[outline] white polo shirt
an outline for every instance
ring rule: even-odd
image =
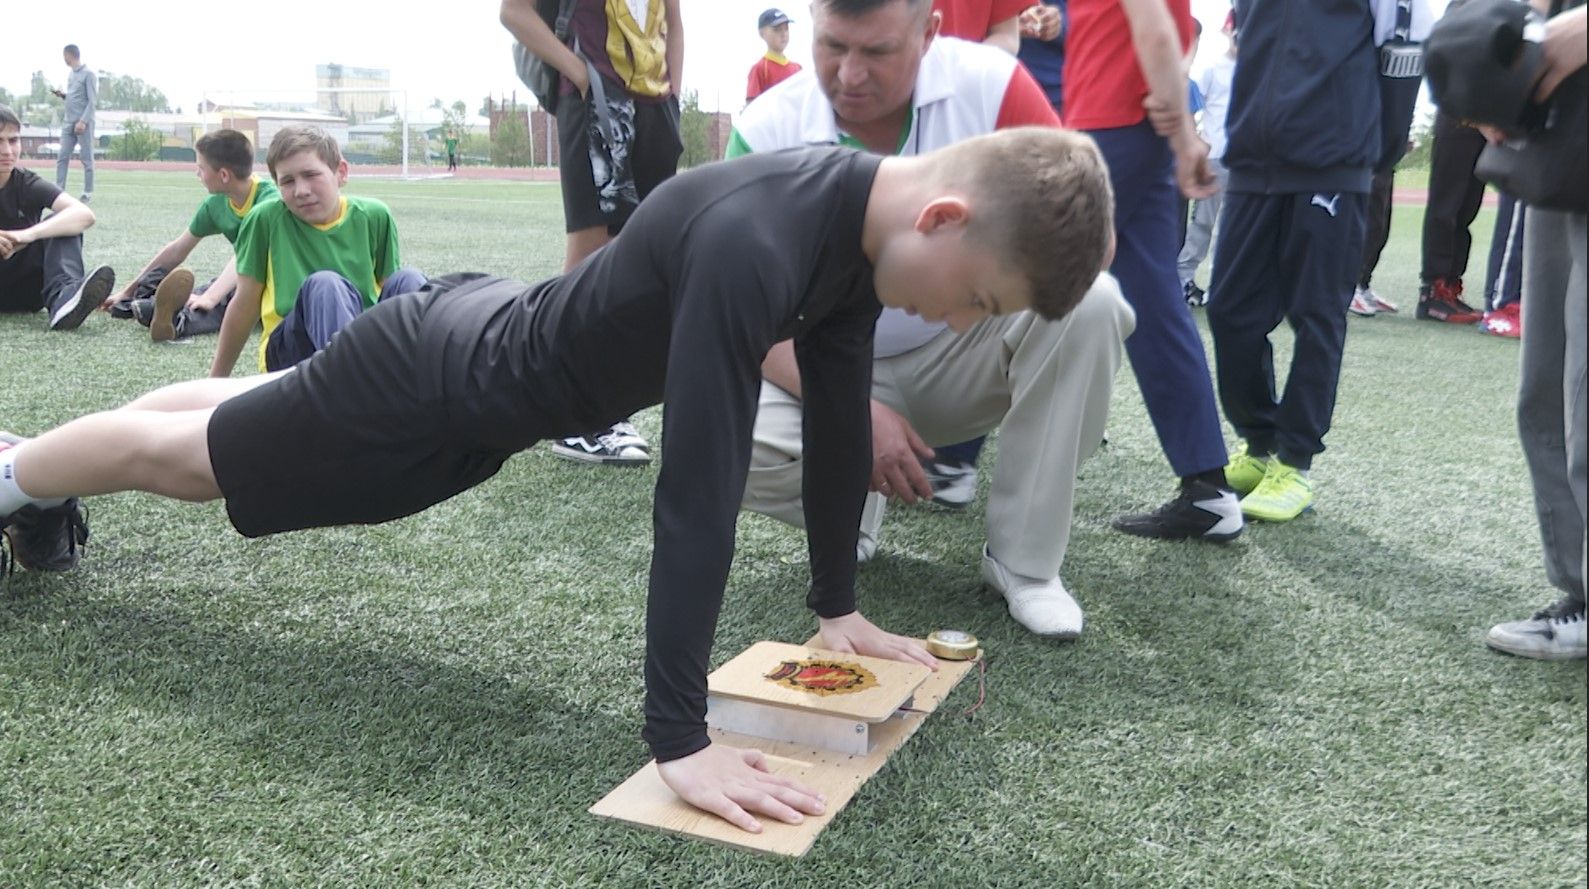
[[[1060,121],[1040,88],[1015,57],[999,49],[954,38],[937,37],[922,58],[913,92],[911,113],[895,154],[916,155],[1002,128],[1029,125],[1060,126]],[[727,157],[812,145],[861,145],[843,132],[813,70],[807,68],[765,92],[740,115],[729,141]],[[898,310],[885,308],[878,321],[874,341],[874,358],[884,358],[902,354],[926,344],[946,328],[943,323],[929,323]]]

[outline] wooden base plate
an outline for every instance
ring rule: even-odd
[[[758,852],[798,857],[807,853],[823,829],[836,817],[858,790],[916,730],[968,673],[977,668],[974,661],[940,661],[938,672],[930,673],[915,689],[911,710],[872,726],[875,747],[867,756],[849,756],[800,745],[710,730],[713,743],[759,749],[768,755],[772,771],[798,780],[826,796],[826,811],[821,816],[807,816],[802,824],[792,826],[761,817],[763,833],[750,834],[684,803],[663,783],[653,760],[589,809],[594,815]],[[808,646],[820,645],[819,637],[807,642]]]

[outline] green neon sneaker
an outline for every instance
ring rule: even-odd
[[[1263,480],[1271,462],[1271,458],[1251,456],[1245,442],[1230,458],[1229,462],[1224,469],[1227,485],[1239,494],[1245,495],[1256,489]]]
[[[1272,458],[1261,482],[1241,500],[1241,507],[1244,514],[1250,518],[1273,522],[1284,522],[1294,519],[1309,507],[1313,499],[1310,480],[1302,471],[1284,464],[1277,458]]]

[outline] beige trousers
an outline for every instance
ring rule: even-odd
[[[1076,469],[1097,447],[1103,437],[1113,382],[1122,361],[1123,341],[1135,327],[1135,317],[1112,276],[1103,274],[1067,318],[1049,323],[1028,312],[990,318],[960,336],[946,331],[918,349],[874,362],[873,397],[904,417],[930,447],[953,444],[998,430],[998,456],[986,510],[988,547],[1002,565],[1018,574],[1045,579],[1058,576],[1069,540]],[[801,409],[799,400],[774,385],[763,382],[750,472],[742,507],[804,528],[801,498]],[[882,497],[872,494],[862,518],[862,535],[876,537],[883,513]]]

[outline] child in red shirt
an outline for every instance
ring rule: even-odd
[[[767,45],[767,53],[752,66],[748,80],[746,102],[751,101],[767,89],[800,71],[800,65],[787,59],[783,54],[789,42],[789,17],[779,9],[771,8],[764,11],[758,18],[758,32]]]

